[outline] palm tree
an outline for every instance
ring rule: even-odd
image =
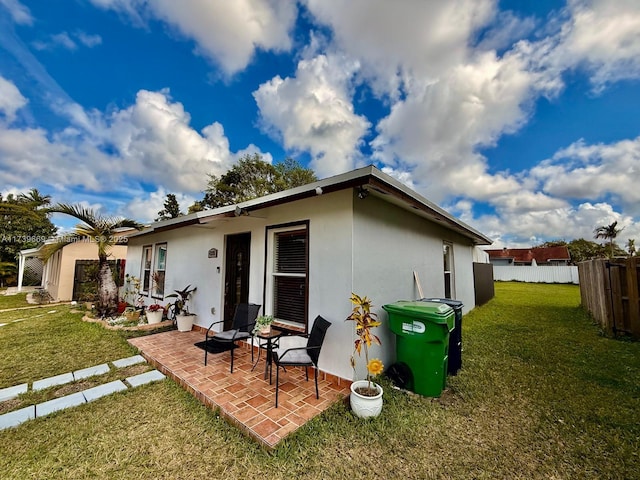
[[[630,257],[635,255],[636,254],[635,239],[628,239],[627,246],[626,244],[627,251]]]
[[[17,198],[19,202],[23,203],[27,203],[35,209],[49,205],[51,201],[51,195],[42,195],[37,188],[33,188],[26,194],[20,193]]]
[[[102,318],[117,312],[118,294],[118,289],[113,277],[108,261],[111,247],[118,243],[119,239],[117,234],[120,229],[127,228],[142,229],[143,225],[131,219],[118,217],[104,217],[91,210],[79,205],[58,204],[47,210],[53,213],[62,213],[71,216],[83,222],[76,226],[73,232],[64,236],[62,240],[46,244],[41,251],[44,261],[66,245],[79,240],[88,240],[96,243],[98,248],[99,269],[98,274],[98,300],[96,307],[98,313]]]
[[[594,231],[595,235],[595,239],[602,238],[609,241],[611,250],[611,257],[613,257],[614,247],[614,240],[623,229],[623,228],[617,229],[617,221],[614,221],[612,224],[598,227]]]

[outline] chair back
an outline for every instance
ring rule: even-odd
[[[249,303],[241,303],[237,305],[232,323],[232,329],[237,329],[237,330],[250,333],[254,328],[261,305]]]
[[[315,347],[307,351],[311,358],[315,366],[317,366],[321,348],[328,328],[331,326],[331,323],[319,315],[318,315],[314,321],[307,343],[307,347]]]

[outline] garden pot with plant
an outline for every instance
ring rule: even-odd
[[[191,285],[189,285],[181,290],[175,290],[174,294],[167,295],[167,298],[176,298],[174,305],[174,307],[176,314],[176,320],[178,331],[183,332],[191,331],[193,325],[197,317],[196,314],[190,313],[188,305],[192,295],[197,289],[197,287],[191,288]]]
[[[371,312],[371,301],[366,297],[360,297],[352,292],[351,301],[354,305],[352,312],[346,320],[355,322],[357,338],[354,343],[354,351],[350,358],[352,367],[356,373],[356,352],[359,358],[364,350],[367,372],[366,379],[354,381],[351,386],[350,404],[355,415],[362,418],[377,416],[381,413],[383,402],[383,390],[381,386],[373,381],[373,377],[382,373],[384,367],[381,361],[376,358],[369,360],[369,347],[373,344],[382,345],[379,337],[372,333],[373,329],[381,325],[375,313]]]
[[[156,324],[161,322],[163,317],[164,312],[164,308],[160,305],[154,303],[154,304],[150,305],[145,309],[145,313],[147,320],[148,324]]]
[[[274,317],[269,315],[261,316],[256,318],[256,322],[253,331],[254,334],[262,333],[263,334],[268,334],[271,329],[271,325],[274,321]]]

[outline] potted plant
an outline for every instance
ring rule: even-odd
[[[356,373],[356,352],[360,358],[363,350],[367,369],[366,380],[355,380],[351,386],[350,404],[353,411],[358,417],[365,418],[379,415],[381,411],[383,390],[381,386],[373,381],[372,377],[382,373],[384,366],[378,358],[369,359],[369,347],[373,344],[381,345],[380,339],[371,331],[376,327],[380,326],[381,322],[377,318],[377,314],[371,312],[372,302],[366,296],[362,297],[352,292],[351,301],[354,305],[352,312],[346,320],[355,322],[357,338],[354,343],[354,351],[350,359],[352,367]]]
[[[269,315],[264,315],[256,318],[256,322],[253,331],[254,334],[260,333],[267,334],[270,332],[271,326],[274,320],[274,317]]]
[[[164,311],[164,307],[156,303],[153,304],[148,306],[145,310],[148,324],[156,324],[161,322],[163,317]]]
[[[169,295],[165,298],[177,298],[174,304],[176,315],[176,319],[178,330],[182,332],[191,331],[194,322],[197,315],[189,312],[188,304],[192,294],[197,290],[197,286],[192,288],[190,284],[188,286],[181,290],[174,290],[175,293]]]

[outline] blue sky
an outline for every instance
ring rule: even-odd
[[[35,187],[58,202],[82,203],[110,215],[125,215],[147,223],[155,218],[167,193],[176,193],[183,210],[202,196],[208,174],[223,174],[246,153],[258,153],[273,163],[292,156],[324,178],[368,164],[376,165],[495,240],[495,246],[524,247],[555,239],[592,238],[595,227],[617,221],[624,229],[617,241],[622,245],[630,238],[640,239],[640,2],[633,0],[505,1],[481,0],[356,0],[346,3],[336,0],[182,0],[92,0],[38,1],[0,0],[0,193],[16,193]],[[57,216],[53,221],[65,229],[70,222]]]

